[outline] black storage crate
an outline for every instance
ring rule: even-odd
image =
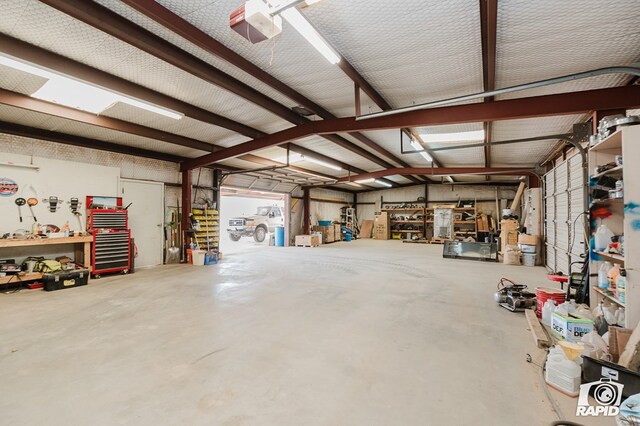
[[[52,273],[47,273],[43,274],[44,290],[47,291],[51,291],[86,285],[87,285],[90,273],[88,269],[78,269],[80,270],[67,271],[63,271]]]
[[[635,394],[640,393],[640,373],[629,370],[617,364],[583,355],[583,376],[584,382],[594,382],[599,380],[604,377],[610,378],[624,385],[622,393],[625,398]]]

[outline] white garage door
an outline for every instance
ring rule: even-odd
[[[546,266],[553,271],[560,271],[566,274],[570,273],[570,265],[574,262],[579,262],[583,260],[581,256],[584,251],[584,221],[585,217],[584,196],[585,185],[580,155],[576,154],[557,166],[545,175],[545,218],[546,248]],[[579,270],[581,265],[574,265],[573,270]]]

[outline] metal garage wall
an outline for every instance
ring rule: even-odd
[[[558,164],[544,176],[545,190],[545,205],[546,265],[550,270],[563,272],[567,275],[570,271],[570,263],[582,260],[581,256],[584,252],[583,234],[584,224],[584,198],[585,184],[581,158],[580,154],[575,154],[565,161]],[[580,268],[574,266],[574,270]]]
[[[514,198],[517,188],[510,186],[453,185],[441,184],[428,185],[427,199],[429,203],[450,202],[459,199],[478,200],[478,208],[484,212],[496,216],[495,198],[510,200]],[[389,189],[358,194],[358,217],[360,221],[367,219],[372,220],[375,212],[380,210],[380,197],[386,202],[408,202],[415,201],[419,197],[425,197],[425,185],[416,185],[408,187]],[[361,203],[375,203],[373,204],[359,204]]]
[[[353,194],[321,188],[319,189],[312,189],[310,192],[311,201],[310,202],[311,224],[314,225],[320,220],[334,220],[339,221],[341,216],[341,208],[349,204],[353,203]],[[324,199],[336,202],[329,202],[315,201],[314,199],[319,200]]]

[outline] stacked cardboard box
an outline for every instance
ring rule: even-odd
[[[500,249],[503,253],[508,245],[518,245],[518,231],[519,225],[518,220],[508,219],[501,221],[501,236],[500,234],[501,242],[501,247]]]
[[[321,233],[322,235],[322,243],[324,244],[331,243],[335,241],[335,230],[334,225],[329,225],[331,226],[313,226],[312,229],[314,232]]]
[[[306,247],[315,247],[320,245],[319,239],[318,235],[297,235],[295,238],[295,245],[299,247],[301,246]]]
[[[387,212],[379,212],[375,213],[374,220],[373,238],[381,240],[389,240],[389,217]]]
[[[334,229],[334,241],[340,241],[342,240],[341,225],[339,224],[335,224],[333,225]]]

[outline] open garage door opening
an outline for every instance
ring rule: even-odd
[[[221,234],[220,245],[223,252],[229,254],[255,250],[265,249],[275,244],[277,232],[282,232],[282,240],[284,240],[284,230],[288,229],[288,216],[285,212],[286,194],[222,187],[220,202]]]

